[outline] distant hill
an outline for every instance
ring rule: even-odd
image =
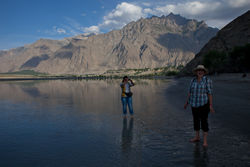
[[[154,16],[146,19],[141,18],[140,20],[128,24],[120,30],[115,30],[105,34],[96,35],[92,34],[88,36],[81,35],[61,40],[55,40],[41,39],[32,44],[7,51],[0,52],[0,73],[27,70],[32,70],[43,73],[56,74],[102,74],[108,70],[156,68],[165,67],[176,67],[186,65],[200,50],[219,30],[209,27],[202,21],[201,22],[194,20],[185,18],[179,15],[175,15],[171,13],[167,16],[158,17]]]
[[[209,69],[210,73],[221,72],[250,72],[250,11],[248,11],[231,22],[219,31],[216,36],[211,39],[201,50],[198,54],[196,54],[195,58],[187,64],[185,68],[181,71],[181,75],[191,74],[193,68],[199,64],[203,64]]]

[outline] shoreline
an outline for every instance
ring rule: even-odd
[[[0,74],[0,81],[13,81],[32,80],[56,80],[60,79],[69,80],[83,80],[87,79],[87,80],[91,79],[95,80],[110,79],[120,79],[124,76],[101,76],[103,75],[97,76],[81,76],[69,75],[55,76],[51,75],[46,76],[32,75],[22,75],[14,74],[16,75],[6,74]],[[243,73],[223,73],[219,74],[213,75],[208,75],[210,78],[218,80],[233,80],[239,80],[250,81],[250,73],[246,73],[246,75],[247,76],[243,77]],[[132,76],[128,76],[134,79],[175,79],[190,78],[194,76],[180,76],[176,75],[164,76],[159,75],[151,76],[153,75],[145,76]]]
[[[117,79],[121,79],[123,76],[87,76],[1,76],[0,74],[0,81],[17,81],[34,80],[70,80],[96,80]],[[136,79],[172,79],[176,77],[177,76],[130,76],[131,78]]]

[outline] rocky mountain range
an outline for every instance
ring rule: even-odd
[[[158,17],[154,16],[150,18],[142,18],[135,22],[131,22],[119,30],[114,30],[108,33],[88,36],[81,35],[61,40],[57,40],[41,39],[32,44],[26,45],[22,47],[0,52],[0,73],[28,70],[33,70],[39,72],[53,74],[76,74],[80,75],[89,74],[102,74],[108,70],[131,69],[156,68],[161,67],[177,67],[181,65],[186,65],[200,50],[219,30],[215,28],[208,27],[204,21],[199,21],[191,19],[187,19],[179,15],[171,14],[167,16]]]
[[[250,70],[249,65],[250,61],[248,53],[249,55],[250,33],[250,10],[238,17],[224,27],[218,32],[216,36],[211,39],[201,50],[198,54],[196,54],[195,58],[189,62],[181,72],[181,75],[191,74],[193,69],[199,64],[205,64],[204,59],[206,55],[208,59],[210,55],[211,59],[218,59],[219,55],[219,62],[213,62],[218,64],[219,68],[214,66],[208,67],[211,72],[243,72],[243,70],[238,68],[237,66],[241,66],[247,64],[244,70]],[[242,53],[236,53],[240,51]],[[212,55],[216,53],[218,55]],[[241,58],[241,61],[237,60]],[[213,53],[209,55],[209,53]],[[237,63],[241,63],[239,64],[237,65]]]

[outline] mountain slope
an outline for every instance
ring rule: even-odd
[[[191,74],[193,68],[197,66],[199,64],[204,64],[204,58],[209,59],[209,56],[214,59],[219,59],[220,57],[216,57],[216,53],[218,56],[225,57],[223,61],[221,59],[219,64],[220,68],[209,68],[210,72],[235,72],[238,70],[232,68],[236,62],[233,57],[232,54],[234,54],[236,48],[234,47],[245,46],[246,44],[250,44],[250,11],[248,11],[242,15],[238,17],[228,24],[218,32],[216,36],[211,39],[201,50],[195,57],[192,61],[190,61],[182,71],[182,75],[185,74]]]
[[[115,30],[105,34],[93,35],[86,37],[74,37],[59,41],[49,40],[41,40],[31,45],[11,50],[0,55],[0,72],[7,72],[23,70],[31,70],[53,74],[101,74],[108,70],[114,70],[128,68],[139,69],[172,66],[186,65],[207,41],[217,33],[218,29],[210,28],[203,22],[199,22],[195,20],[186,19],[178,15],[171,14],[166,16],[143,19],[130,23],[120,30]]]

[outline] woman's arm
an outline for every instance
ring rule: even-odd
[[[212,80],[210,79],[208,79],[207,84],[207,91],[208,97],[210,108],[210,112],[214,113],[215,112],[213,108],[213,102],[212,99],[213,101],[212,94],[212,88],[213,90],[212,84]]]
[[[210,112],[214,113],[215,112],[213,108],[212,95],[213,94],[208,94],[209,101],[210,111]]]
[[[190,83],[189,88],[187,99],[185,104],[184,105],[184,109],[186,109],[189,103],[189,99],[191,95],[191,91],[192,85],[194,82],[195,78],[193,78]]]
[[[184,109],[186,109],[188,105],[188,102],[190,97],[190,93],[188,93],[187,99],[185,104],[184,105]]]
[[[133,81],[130,79],[128,80],[131,82],[131,86],[134,86],[135,85]]]

